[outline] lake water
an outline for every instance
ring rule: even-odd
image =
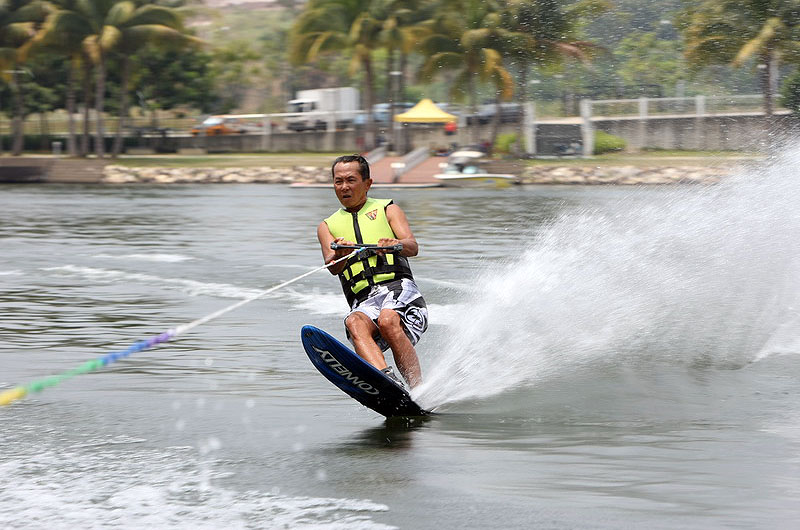
[[[341,393],[315,370],[301,350],[300,326],[312,323],[343,339],[342,317],[347,309],[336,279],[324,270],[186,333],[177,340],[74,378],[0,410],[0,528],[421,528],[792,528],[800,518],[800,264],[800,184],[794,173],[799,153],[789,152],[764,168],[748,170],[714,187],[529,187],[506,190],[373,190],[374,197],[392,197],[407,213],[422,250],[411,266],[430,307],[431,326],[418,347],[426,382],[413,393],[418,401],[441,412],[427,420],[389,423]],[[257,185],[134,187],[11,185],[0,188],[0,390],[39,380],[213,312],[322,265],[314,228],[338,206],[332,191]]]

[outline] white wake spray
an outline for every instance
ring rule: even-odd
[[[519,257],[485,272],[476,282],[485,286],[457,317],[433,365],[427,369],[425,382],[413,394],[425,406],[494,395],[518,386],[605,363],[678,363],[735,368],[775,352],[794,351],[800,331],[800,179],[797,174],[800,152],[797,147],[756,170],[744,170],[713,187],[635,188],[617,202],[579,211],[566,211],[550,225],[533,232],[530,245]]]

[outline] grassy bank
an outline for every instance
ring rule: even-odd
[[[183,155],[145,155],[125,156],[109,162],[113,164],[128,167],[187,167],[210,168],[245,167],[264,167],[279,168],[301,166],[327,167],[340,153],[255,153],[251,154],[237,153],[233,154]]]
[[[525,161],[527,165],[540,166],[540,165],[615,166],[656,167],[667,166],[689,166],[712,167],[736,165],[745,162],[759,160],[763,158],[762,154],[731,151],[691,151],[669,150],[656,150],[634,153],[610,153],[587,158],[565,158],[537,159]]]
[[[277,168],[301,166],[327,167],[339,153],[261,153],[241,154],[180,155],[148,155],[124,156],[110,163],[127,167],[192,167],[215,168],[238,167],[266,167]],[[588,158],[555,158],[526,160],[527,165],[601,165],[608,166],[621,165],[644,166],[708,166],[731,165],[763,158],[759,154],[727,151],[650,151],[639,153],[611,153]]]

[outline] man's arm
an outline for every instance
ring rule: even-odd
[[[329,229],[327,224],[323,220],[318,227],[317,231],[318,239],[320,243],[324,261],[326,264],[345,256],[352,251],[346,249],[334,250],[330,248],[332,241],[344,245],[353,245],[352,242],[346,241],[342,238],[334,238]],[[334,275],[341,273],[346,266],[346,260],[327,269]]]
[[[391,246],[399,243],[403,245],[403,249],[400,253],[401,256],[409,257],[416,256],[419,250],[417,242],[412,232],[405,214],[401,208],[396,204],[392,204],[387,207],[386,212],[387,219],[397,239],[382,238],[377,243],[381,246]]]

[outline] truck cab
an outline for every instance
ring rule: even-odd
[[[296,99],[288,101],[288,112],[293,113],[297,113],[312,112],[317,110],[316,100],[304,99]]]
[[[301,114],[308,113],[313,113],[318,111],[318,101],[314,99],[302,98],[289,100],[287,107],[288,113],[296,113],[300,116],[293,116],[286,119],[286,125],[288,129],[293,131],[316,130],[326,130],[327,126],[327,122],[319,114],[304,116]]]

